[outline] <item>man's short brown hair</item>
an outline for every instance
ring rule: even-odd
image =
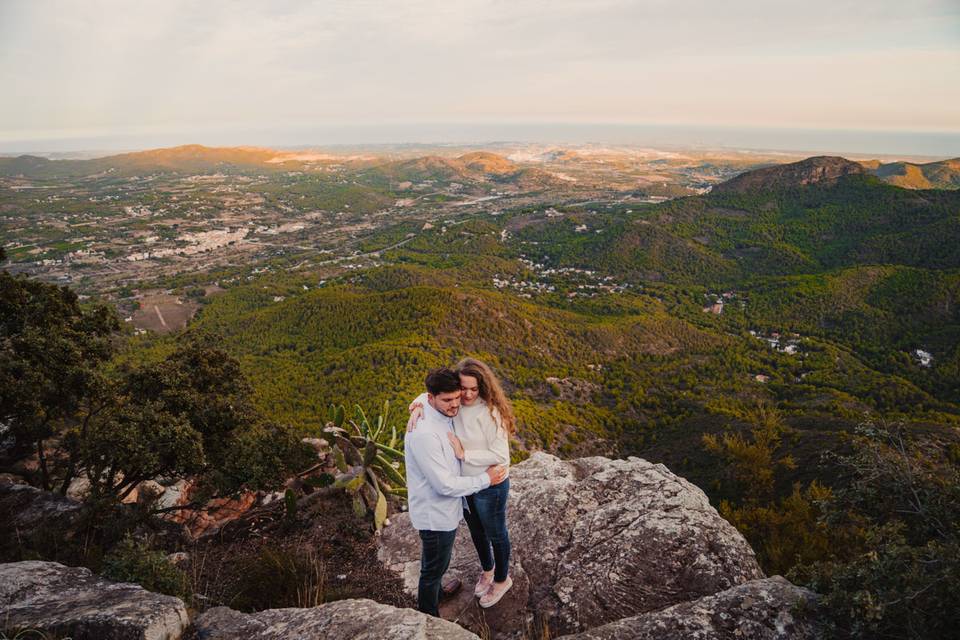
[[[430,394],[435,396],[442,393],[446,393],[455,392],[460,390],[460,382],[458,374],[449,367],[442,367],[430,371],[427,375],[425,381],[425,385],[427,390]]]

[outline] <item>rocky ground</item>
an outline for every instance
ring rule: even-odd
[[[601,629],[614,622],[630,629],[657,628],[652,615],[663,615],[675,608],[677,616],[696,611],[701,620],[693,625],[707,633],[703,638],[806,638],[807,628],[792,618],[797,603],[810,607],[813,595],[777,577],[766,581],[753,552],[740,533],[717,513],[701,490],[662,466],[637,458],[618,460],[596,457],[565,461],[542,452],[511,469],[511,499],[508,516],[513,549],[512,568],[514,587],[495,608],[480,610],[469,588],[456,599],[441,606],[442,615],[490,638],[521,638],[531,630],[548,626],[551,636]],[[384,533],[378,558],[402,580],[410,594],[416,591],[419,570],[417,537],[404,513]],[[479,568],[466,526],[461,524],[449,575],[459,577],[469,587],[478,579]],[[684,638],[685,621],[672,636],[666,623],[661,638]],[[629,633],[598,631],[600,637],[634,637]],[[731,593],[740,588],[741,597]]]
[[[149,592],[136,585],[110,582],[94,575],[87,568],[67,567],[57,563],[37,561],[24,561],[15,563],[0,564],[0,610],[5,628],[36,629],[59,634],[69,634],[75,638],[98,638],[104,640],[125,640],[130,637],[146,640],[173,640],[180,637],[189,624],[185,603],[178,598]]]
[[[360,548],[343,570],[367,585],[369,593],[341,589],[335,601],[308,608],[283,608],[244,613],[224,606],[195,608],[190,622],[186,604],[178,598],[151,593],[137,586],[107,582],[85,570],[51,562],[25,561],[0,564],[0,618],[7,630],[38,629],[74,638],[177,640],[316,638],[613,638],[798,640],[818,637],[815,595],[778,577],[764,577],[748,544],[709,504],[703,492],[665,468],[637,458],[614,460],[597,457],[566,461],[539,452],[511,470],[510,528],[514,549],[512,572],[516,585],[498,606],[481,611],[471,593],[478,569],[468,533],[460,531],[449,576],[461,577],[467,588],[442,606],[443,619],[432,619],[402,605],[411,605],[417,582],[419,544],[405,514],[395,514],[381,537]],[[224,533],[217,553],[204,561],[240,578],[245,550],[280,552],[288,545],[318,549],[322,557],[336,557],[338,545],[351,545],[350,518],[331,505],[316,507],[311,519],[325,522],[307,530],[293,526],[284,538],[280,522],[265,522]],[[73,511],[68,503],[33,489],[0,483],[0,512],[16,530],[39,524],[47,516],[69,520]],[[264,579],[261,591],[274,588]]]

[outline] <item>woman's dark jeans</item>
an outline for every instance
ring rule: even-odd
[[[420,530],[419,534],[422,542],[421,555],[421,566],[418,587],[418,610],[431,616],[439,617],[438,605],[441,586],[441,580],[449,565],[456,534],[456,530],[450,531],[440,531]]]
[[[506,514],[509,489],[509,477],[500,484],[491,486],[466,498],[468,508],[464,510],[464,515],[483,570],[488,571],[495,568],[494,581],[503,582],[508,578],[511,546],[507,529]]]

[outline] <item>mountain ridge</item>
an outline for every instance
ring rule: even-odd
[[[255,146],[212,147],[199,144],[187,144],[175,146],[120,153],[88,159],[53,159],[27,154],[11,157],[0,157],[0,176],[63,177],[86,176],[107,172],[128,175],[152,171],[180,173],[220,171],[262,172],[305,171],[335,164],[346,164],[358,167],[371,167],[399,180],[426,180],[435,179],[472,182],[507,182],[525,189],[558,185],[577,181],[530,164],[545,162],[570,163],[589,158],[573,150],[555,150],[542,154],[513,153],[504,155],[484,150],[467,152],[455,157],[432,154],[412,158],[392,159],[370,155],[344,155],[333,153],[275,149]],[[813,156],[797,162],[771,165],[748,171],[712,188],[718,192],[747,191],[757,188],[777,189],[816,183],[830,183],[842,175],[866,173],[895,186],[912,189],[960,189],[960,158],[921,163],[902,161],[884,163],[879,160],[852,161],[836,156]]]
[[[712,193],[739,193],[794,188],[814,184],[834,184],[842,176],[863,174],[867,171],[862,165],[838,156],[815,156],[796,162],[761,168],[743,173],[713,187]]]
[[[960,188],[960,157],[945,160],[926,163],[916,163],[904,161],[884,164],[880,163],[872,172],[886,182],[900,187],[914,189],[955,189]]]

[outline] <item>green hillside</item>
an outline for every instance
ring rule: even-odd
[[[561,219],[538,219],[534,213],[520,228],[516,237],[529,244],[536,243],[538,253],[550,258],[553,265],[595,268],[648,280],[723,285],[758,276],[810,273],[859,264],[898,264],[939,269],[960,267],[960,193],[934,190],[917,192],[884,185],[873,177],[849,176],[830,186],[814,186],[747,193],[721,193],[681,199],[633,212],[595,213],[577,212]]]
[[[229,349],[240,356],[258,391],[258,400],[268,412],[306,427],[318,422],[329,404],[345,397],[361,397],[372,406],[386,399],[404,404],[419,393],[425,369],[445,364],[468,352],[481,356],[509,374],[509,382],[519,395],[534,395],[546,377],[575,376],[600,380],[588,367],[595,360],[612,361],[621,349],[643,350],[643,340],[655,341],[654,323],[649,318],[627,317],[612,319],[541,307],[496,292],[447,286],[399,285],[391,291],[379,291],[382,283],[375,272],[369,285],[336,285],[298,295],[278,303],[258,307],[256,299],[273,298],[273,290],[264,293],[253,286],[231,290],[204,309],[194,327],[222,334]],[[532,441],[537,447],[552,445],[551,419],[535,415],[532,403],[526,413],[530,429],[544,438]],[[584,410],[589,423],[597,426],[605,411],[599,406]],[[606,345],[603,353],[585,353],[582,344]],[[683,322],[669,320],[682,332]],[[651,325],[649,332],[640,330],[646,322]]]
[[[347,399],[373,407],[386,399],[402,406],[419,391],[424,370],[470,354],[489,361],[502,373],[518,409],[522,447],[573,453],[637,454],[664,460],[705,485],[718,468],[699,442],[702,434],[745,428],[748,409],[760,401],[778,410],[793,433],[791,448],[802,464],[781,476],[785,488],[795,479],[812,478],[821,453],[832,448],[868,413],[921,425],[960,425],[960,245],[946,241],[960,229],[960,193],[906,191],[864,176],[848,176],[833,184],[692,197],[634,210],[561,207],[549,216],[542,210],[516,210],[425,230],[402,248],[386,253],[387,266],[347,275],[318,287],[311,274],[266,277],[228,290],[205,305],[192,327],[221,335],[228,350],[239,357],[256,390],[256,401],[268,414],[313,432],[329,404]],[[704,312],[719,299],[724,302],[722,314]],[[920,362],[916,350],[933,355],[928,367]]]

